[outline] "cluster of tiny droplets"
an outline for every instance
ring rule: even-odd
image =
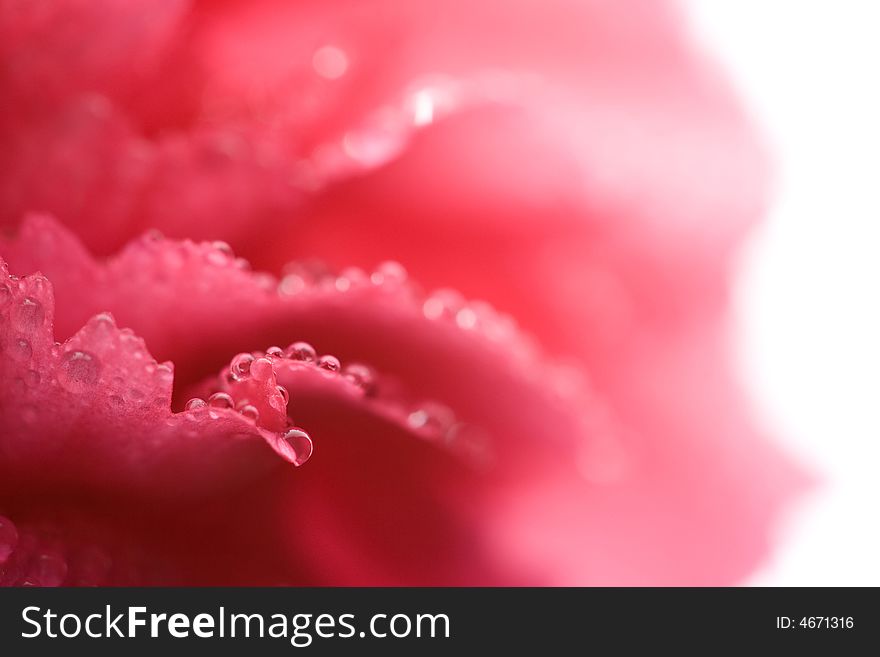
[[[335,274],[322,264],[315,262],[292,262],[285,266],[279,280],[268,274],[251,273],[263,290],[273,290],[282,298],[305,294],[346,293],[360,289],[373,288],[400,294],[401,299],[414,301],[423,317],[431,321],[447,322],[466,332],[472,332],[503,348],[511,363],[520,363],[530,377],[539,377],[541,369],[533,367],[536,360],[540,361],[539,350],[535,341],[522,334],[514,318],[496,310],[487,301],[467,301],[460,293],[449,289],[439,289],[425,296],[409,279],[406,269],[396,261],[386,261],[370,272],[354,267],[348,267]],[[263,354],[241,354],[233,364],[227,377],[232,381],[250,374],[251,363],[264,355],[268,359],[286,358],[314,365],[329,375],[340,373],[350,382],[369,392],[373,390],[373,378],[370,369],[355,364],[342,369],[338,359],[331,355],[319,356],[308,343],[295,343],[286,349],[271,347]],[[455,433],[451,428],[459,425],[445,421],[446,413],[439,413],[440,419],[434,418],[430,408],[417,408],[406,416],[408,425],[418,430],[440,435]],[[218,266],[232,264],[241,270],[250,270],[250,264],[235,256],[228,244],[222,242],[204,243],[209,262]],[[187,405],[188,410],[205,406],[236,408],[225,393],[216,393],[207,400],[193,399]],[[258,418],[257,409],[244,403],[237,409],[256,422]]]
[[[0,514],[0,586],[30,586],[53,587],[65,585],[84,586],[108,585],[111,581],[119,583],[135,583],[139,577],[133,563],[114,562],[106,551],[95,545],[87,544],[71,546],[62,544],[53,536],[53,532],[48,528],[42,530],[38,527],[19,527],[8,518]]]
[[[230,382],[239,382],[248,379],[267,382],[274,373],[276,362],[284,360],[313,368],[328,377],[340,376],[367,394],[371,393],[374,385],[372,372],[367,366],[352,364],[343,368],[338,358],[330,354],[319,355],[311,344],[301,341],[290,344],[286,349],[273,345],[264,352],[240,353],[231,360],[227,375]],[[236,402],[228,392],[215,392],[206,399],[198,398],[190,399],[185,406],[185,411],[194,411],[205,408],[232,409],[256,424],[259,420],[259,410],[247,400]],[[303,452],[302,459],[294,458],[296,464],[304,463],[312,449],[307,434],[292,426],[280,435],[295,453]],[[279,384],[276,389],[287,405],[290,400],[289,391]]]
[[[444,288],[424,296],[410,280],[406,269],[397,261],[386,261],[377,266],[371,273],[356,267],[348,267],[335,274],[319,262],[291,262],[283,268],[281,278],[277,279],[268,273],[251,273],[261,289],[274,291],[282,298],[326,292],[346,293],[371,287],[393,292],[402,292],[401,298],[414,298],[425,319],[450,322],[462,330],[478,332],[490,341],[503,346],[509,355],[526,364],[536,359],[539,351],[535,343],[522,334],[514,318],[493,308],[489,303],[477,300],[469,301],[456,291]],[[227,243],[218,241],[203,244],[208,262],[218,266],[232,265],[243,270],[250,270],[249,262],[236,257]]]

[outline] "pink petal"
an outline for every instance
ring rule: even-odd
[[[276,432],[264,431],[233,410],[171,413],[173,363],[157,363],[146,350],[144,342],[129,329],[118,329],[111,314],[99,313],[63,344],[53,341],[54,300],[51,283],[39,273],[21,279],[10,275],[4,262],[0,271],[0,331],[2,394],[0,398],[0,419],[4,428],[0,443],[0,488],[5,494],[61,484],[80,490],[121,490],[154,496],[176,496],[235,486],[281,462],[273,452]]]
[[[283,384],[293,401],[286,412],[316,440],[316,455],[295,476],[265,481],[278,505],[298,509],[295,521],[267,514],[237,516],[242,542],[250,540],[245,527],[280,533],[285,549],[271,558],[295,581],[316,583],[535,582],[732,582],[752,568],[766,548],[767,527],[802,480],[750,427],[720,361],[717,338],[701,329],[661,349],[646,340],[613,377],[606,372],[598,389],[574,369],[554,365],[504,316],[446,290],[425,296],[397,266],[384,265],[369,275],[353,270],[340,274],[302,266],[280,280],[243,270],[223,246],[144,239],[104,265],[97,265],[76,248],[58,248],[72,239],[45,217],[29,219],[18,241],[3,246],[11,261],[58,274],[59,284],[76,304],[64,313],[90,313],[100,304],[112,310],[189,371],[182,381],[194,381],[241,349],[305,338],[343,361],[342,373],[282,356],[270,356],[254,380],[232,381],[226,370],[199,385],[198,394],[230,393],[232,405],[254,405],[266,427],[280,428]],[[343,374],[351,361],[367,362],[379,376],[371,395]],[[61,271],[90,285],[68,286]],[[390,529],[397,526],[409,528],[403,537]]]

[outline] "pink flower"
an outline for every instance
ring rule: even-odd
[[[10,230],[0,245],[0,584],[726,584],[740,582],[766,553],[774,520],[806,479],[754,429],[728,363],[726,317],[730,254],[762,210],[766,175],[761,149],[726,87],[681,35],[679,15],[667,6],[588,2],[283,2],[279,0],[206,2],[42,1],[0,3],[0,85],[7,110],[0,121],[0,224]]]

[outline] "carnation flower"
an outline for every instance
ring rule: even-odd
[[[741,581],[767,553],[774,522],[807,479],[755,428],[732,371],[726,337],[731,255],[764,208],[766,171],[762,147],[722,79],[690,46],[675,7],[591,2],[283,2],[277,0],[205,2],[45,1],[0,3],[0,85],[7,107],[0,121],[0,227],[0,584],[621,585],[729,584]]]

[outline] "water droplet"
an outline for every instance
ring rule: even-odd
[[[284,358],[284,351],[280,347],[276,346],[270,346],[266,351],[266,356],[274,358]]]
[[[209,263],[216,266],[224,266],[234,259],[234,254],[231,247],[227,243],[220,241],[211,242],[210,248],[206,254],[206,258]]]
[[[218,392],[211,395],[208,400],[208,405],[215,408],[234,408],[234,402],[229,394],[221,392]]]
[[[456,315],[456,322],[459,327],[467,330],[476,328],[477,322],[477,314],[473,309],[466,307],[458,311]]]
[[[357,267],[348,267],[340,272],[340,278],[347,280],[350,284],[350,286],[361,285],[368,281],[369,277],[364,270]],[[337,288],[338,286],[338,280],[337,282]]]
[[[233,379],[238,381],[247,378],[250,373],[251,365],[255,359],[250,353],[241,353],[233,358],[230,368],[230,373]]]
[[[4,307],[11,301],[12,297],[12,293],[8,285],[4,284],[0,284],[0,308]]]
[[[259,410],[254,406],[249,404],[242,407],[239,411],[243,416],[255,422],[257,422],[259,418]]]
[[[277,390],[282,397],[286,406],[288,403],[289,405],[290,397],[288,390],[283,386],[277,386]]]
[[[306,432],[297,428],[292,428],[280,437],[278,443],[278,450],[281,455],[297,467],[302,465],[309,460],[313,452],[313,444],[311,439]]]
[[[451,409],[438,403],[429,402],[423,404],[420,408],[410,413],[407,420],[409,425],[414,429],[427,431],[434,434],[443,435],[455,424],[455,414]]]
[[[429,297],[423,304],[423,313],[426,318],[433,320],[439,319],[442,317],[451,317],[455,316],[465,303],[460,294],[452,290],[438,290]]]
[[[4,564],[15,550],[19,538],[17,530],[13,522],[4,516],[0,516],[0,565]]]
[[[230,258],[234,258],[234,253],[232,247],[227,243],[223,241],[218,240],[211,243],[213,249],[220,252]]]
[[[344,373],[345,378],[366,392],[372,391],[374,380],[374,375],[369,367],[359,364],[354,363],[346,366]]]
[[[371,275],[371,281],[376,285],[399,285],[404,283],[407,279],[407,273],[405,268],[399,263],[395,261],[388,261],[379,265],[375,271]]]
[[[82,392],[97,381],[98,377],[99,363],[96,358],[87,352],[77,350],[67,352],[62,358],[57,378],[60,385],[70,392]]]
[[[13,341],[12,348],[10,351],[10,355],[16,360],[21,362],[29,360],[32,355],[32,349],[30,344],[26,339],[20,338]]]
[[[341,368],[340,361],[335,356],[329,355],[322,355],[317,362],[318,367],[329,372],[338,372]]]
[[[317,357],[316,349],[306,342],[296,342],[287,347],[286,352],[285,352],[288,358],[298,361],[309,362],[314,362]]]
[[[191,411],[207,407],[207,402],[200,398],[192,398],[186,402],[185,409],[187,411]]]
[[[291,296],[302,292],[306,286],[306,282],[304,278],[297,274],[286,274],[281,280],[278,287],[279,293],[286,296]]]
[[[93,328],[96,328],[104,330],[112,328],[115,326],[115,321],[113,317],[110,313],[105,312],[94,315],[90,321]]]
[[[41,303],[37,300],[31,297],[26,297],[22,301],[17,310],[15,317],[15,322],[18,329],[27,334],[34,332],[42,326],[45,318],[45,312]]]
[[[45,587],[55,587],[60,586],[67,576],[68,568],[66,560],[59,554],[52,552],[44,552],[36,556],[31,563],[28,574],[28,579],[32,580],[37,585]]]
[[[312,66],[316,73],[323,78],[329,80],[335,80],[340,78],[347,72],[349,65],[348,57],[344,51],[337,47],[330,45],[325,45],[314,52],[312,59]]]
[[[257,381],[268,381],[274,374],[274,370],[271,359],[265,358],[258,358],[251,363],[250,368],[250,375]]]

